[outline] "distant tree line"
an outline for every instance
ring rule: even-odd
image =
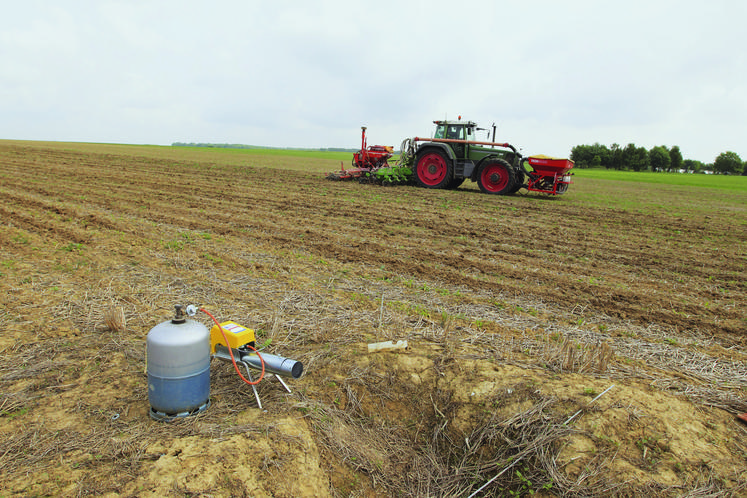
[[[747,167],[738,154],[730,151],[721,153],[711,164],[706,164],[700,161],[684,159],[679,147],[656,146],[648,150],[631,143],[623,148],[615,142],[610,147],[596,143],[592,145],[577,145],[572,149],[571,158],[579,168],[602,168],[618,170],[668,172],[704,173],[709,172],[717,174],[747,175]]]
[[[242,149],[265,149],[288,150],[308,150],[328,152],[356,152],[358,149],[338,148],[316,148],[312,149],[304,148],[289,148],[261,146],[242,144],[216,143],[173,142],[171,146],[198,147],[219,148]]]
[[[239,144],[232,144],[224,143],[220,144],[216,143],[200,143],[188,142],[190,143],[182,142],[175,142],[170,145],[174,146],[197,147],[220,148],[243,149],[247,149],[260,148],[260,147],[251,145]]]

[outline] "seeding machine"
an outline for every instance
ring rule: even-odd
[[[555,195],[563,194],[571,183],[573,161],[538,155],[523,157],[512,144],[495,142],[495,124],[493,128],[492,141],[476,141],[475,135],[478,130],[484,130],[471,121],[462,121],[460,115],[457,121],[434,121],[436,128],[433,138],[408,138],[401,143],[399,159],[390,165],[394,152],[393,147],[376,145],[367,146],[366,127],[362,127],[361,150],[354,154],[351,168],[346,170],[342,164],[340,170],[327,174],[329,180],[357,180],[362,183],[373,183],[385,185],[412,184],[431,189],[456,189],[467,179],[477,182],[481,191],[488,194],[505,195],[514,193],[524,188],[529,191]]]

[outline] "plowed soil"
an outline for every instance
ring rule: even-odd
[[[612,496],[747,496],[747,426],[735,416],[747,410],[747,193],[737,190],[578,179],[565,196],[488,196],[471,187],[445,191],[325,181],[322,171],[337,169],[335,160],[158,148],[0,142],[0,496],[66,496],[96,494],[132,496],[467,496],[486,485],[477,495]],[[266,351],[304,362],[303,377],[288,380],[290,394],[270,375],[257,386],[263,409],[229,364],[212,361],[210,409],[169,424],[150,420],[145,359],[146,333],[171,316],[174,304],[198,304],[219,317],[253,327]],[[367,343],[406,339],[409,348],[368,354]],[[212,327],[203,313],[193,318]]]

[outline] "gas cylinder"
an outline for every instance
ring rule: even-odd
[[[186,318],[180,305],[175,305],[176,310],[174,318],[156,325],[147,333],[147,357],[148,395],[150,406],[150,415],[154,420],[169,421],[178,418],[194,415],[203,411],[209,406],[210,378],[210,333],[203,324]]]

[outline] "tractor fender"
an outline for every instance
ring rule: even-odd
[[[452,165],[454,164],[456,159],[454,154],[451,148],[447,144],[441,143],[431,142],[427,142],[420,145],[417,150],[415,164],[417,164],[418,160],[422,155],[433,151],[437,151],[441,152],[451,161]]]

